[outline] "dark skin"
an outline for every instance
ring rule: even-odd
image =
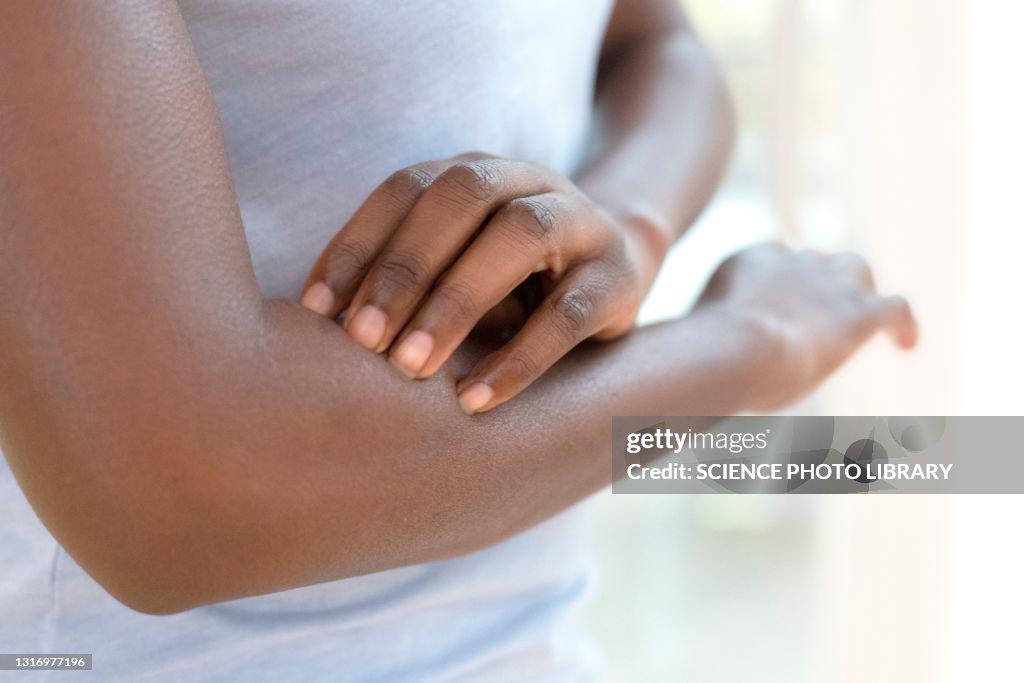
[[[343,326],[359,344],[388,357],[409,378],[424,379],[436,373],[474,328],[499,326],[517,332],[508,342],[480,360],[458,384],[460,404],[467,413],[490,410],[518,394],[579,343],[587,338],[614,339],[630,330],[670,244],[683,234],[708,200],[727,163],[733,130],[732,110],[713,66],[673,0],[626,0],[616,5],[603,46],[597,101],[598,151],[574,181],[537,164],[472,153],[451,159],[425,162],[396,172],[376,190],[326,248],[307,279],[303,304],[333,319],[346,310]],[[687,103],[682,117],[679,102]]]
[[[42,521],[78,563],[115,597],[138,611],[162,613],[459,555],[496,543],[549,517],[610,483],[608,424],[614,414],[722,415],[777,406],[808,392],[879,329],[909,348],[916,334],[906,301],[875,294],[865,262],[854,256],[830,257],[768,245],[745,251],[719,268],[699,306],[685,317],[572,351],[501,409],[469,417],[458,405],[457,381],[498,346],[463,346],[429,379],[415,382],[338,330],[336,323],[293,302],[263,298],[254,277],[213,102],[174,2],[73,3],[12,0],[0,4],[0,287],[0,442],[18,481]],[[640,155],[646,145],[623,142],[606,147],[607,157]],[[609,167],[576,184],[595,188],[617,175]]]

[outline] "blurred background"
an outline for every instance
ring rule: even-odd
[[[1024,322],[1022,318],[1024,231],[1024,81],[1018,72],[1024,61],[1024,4],[1002,0],[687,0],[684,8],[725,71],[738,109],[741,132],[731,172],[715,203],[673,254],[643,313],[647,322],[679,312],[679,292],[696,293],[716,262],[745,243],[776,237],[824,249],[858,249],[873,263],[880,288],[907,294],[921,320],[922,344],[912,355],[899,354],[879,338],[792,414],[885,415],[1024,415]],[[606,652],[609,681],[906,682],[1024,680],[1019,662],[1024,596],[1023,498],[1018,496],[616,496],[607,491],[597,498],[593,532],[598,581],[584,621]]]

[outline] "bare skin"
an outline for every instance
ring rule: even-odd
[[[580,342],[588,338],[612,339],[629,332],[671,242],[681,235],[705,205],[728,160],[733,124],[729,101],[711,63],[673,0],[622,0],[615,9],[604,45],[596,109],[601,123],[596,155],[574,181],[539,165],[473,153],[401,169],[379,187],[325,249],[309,275],[302,301],[308,308],[333,319],[346,310],[343,326],[365,348],[384,354],[411,379],[424,379],[436,373],[480,322],[500,323],[517,334],[478,362],[458,384],[460,404],[468,414],[493,409],[519,393]],[[678,103],[688,103],[683,116]]]
[[[337,324],[293,302],[264,299],[253,274],[212,99],[174,2],[69,3],[11,0],[0,4],[0,287],[0,444],[30,503],[59,542],[112,595],[137,611],[162,613],[462,554],[498,542],[555,514],[610,483],[609,418],[616,414],[722,415],[784,403],[808,391],[879,329],[909,347],[916,333],[905,301],[876,295],[860,259],[795,253],[777,245],[755,248],[725,263],[699,306],[687,317],[636,331],[614,343],[581,346],[499,410],[469,417],[457,405],[456,381],[495,346],[463,348],[430,379],[415,382],[338,330]]]

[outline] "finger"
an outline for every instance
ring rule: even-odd
[[[300,302],[309,309],[333,319],[347,307],[366,271],[418,199],[447,164],[441,160],[412,166],[394,173],[372,192],[342,229],[330,241],[317,260],[307,278]]]
[[[582,207],[574,207],[563,196],[554,193],[514,200],[505,205],[486,225],[482,232],[429,294],[392,348],[391,361],[411,378],[426,378],[438,370],[483,317],[534,272],[551,271],[554,277],[560,277],[566,261],[573,256],[566,251],[574,250],[572,232],[580,229]]]
[[[550,277],[535,277],[531,275],[498,304],[490,309],[473,329],[472,334],[480,333],[502,343],[507,342],[522,328],[528,318],[539,306],[551,288]]]
[[[828,257],[828,263],[831,268],[846,275],[870,291],[875,291],[875,281],[868,262],[859,254],[854,252],[842,252]]]
[[[577,269],[564,279],[530,318],[522,330],[503,347],[480,361],[458,385],[459,401],[463,410],[471,414],[490,410],[518,394],[580,342],[589,337],[600,328],[604,313],[608,308],[611,286],[595,263]]]
[[[903,296],[891,295],[877,298],[875,306],[875,315],[879,327],[889,335],[895,344],[901,348],[909,350],[916,346],[919,335],[919,330],[917,322],[909,303]]]
[[[465,249],[491,214],[507,203],[519,198],[547,192],[560,183],[556,175],[528,164],[497,159],[484,159],[455,164],[440,174],[418,200],[367,272],[352,300],[352,315],[346,319],[345,328],[362,345],[379,352],[388,348],[438,279]]]

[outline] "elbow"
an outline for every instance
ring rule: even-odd
[[[130,609],[148,615],[168,615],[180,613],[199,606],[228,599],[231,558],[228,548],[232,545],[221,538],[216,516],[210,514],[200,497],[188,495],[178,487],[169,486],[159,491],[146,486],[149,493],[118,497],[115,504],[79,505],[77,514],[65,515],[51,529],[68,553],[111,597]],[[171,498],[181,499],[181,504],[172,506],[162,503]],[[105,496],[106,501],[113,503],[112,496]]]
[[[133,611],[152,616],[167,616],[181,613],[198,606],[199,602],[181,595],[174,591],[165,590],[158,585],[153,585],[148,577],[132,577],[108,582],[101,582],[102,586],[112,598]]]
[[[173,547],[165,546],[158,552],[145,546],[137,546],[130,551],[109,548],[100,552],[102,559],[95,557],[93,553],[79,554],[75,559],[112,598],[131,610],[148,615],[173,615],[215,601],[210,589],[208,577],[205,581],[197,567],[195,548],[181,546]]]
[[[129,477],[105,477],[77,487],[55,486],[63,477],[42,477],[31,471],[22,473],[22,487],[41,520],[66,553],[103,589],[116,600],[132,610],[151,615],[175,614],[215,600],[219,586],[214,586],[214,579],[225,574],[209,570],[225,565],[223,555],[214,543],[217,524],[200,522],[202,511],[199,497],[183,495],[181,488],[165,482],[157,488],[149,482],[129,481]],[[183,502],[172,507],[167,501],[178,498]]]

